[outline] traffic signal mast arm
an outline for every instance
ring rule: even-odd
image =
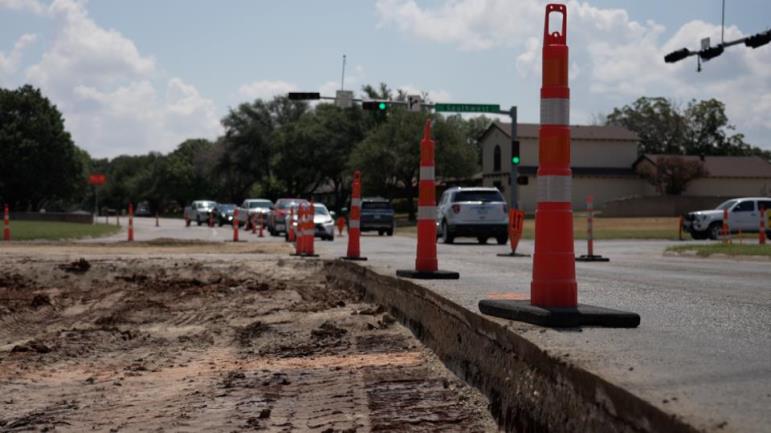
[[[674,63],[691,56],[698,55],[701,59],[706,61],[718,56],[723,53],[725,48],[743,43],[748,47],[755,49],[771,42],[771,29],[767,31],[735,40],[721,43],[714,46],[710,46],[698,51],[691,51],[686,48],[679,49],[668,54],[664,57],[665,63]]]

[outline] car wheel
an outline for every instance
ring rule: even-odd
[[[487,243],[488,239],[487,237],[479,236],[481,237],[477,237],[478,243],[483,245]]]
[[[709,226],[708,231],[710,239],[714,240],[718,240],[720,237],[722,226],[722,222],[714,222]]]
[[[499,245],[505,245],[508,240],[508,236],[500,236],[496,238],[498,246]]]
[[[450,235],[447,225],[445,221],[442,221],[441,225],[442,239],[443,243],[448,244],[452,244],[454,241],[454,237],[451,233]]]
[[[766,236],[768,240],[771,240],[771,231],[766,231]]]
[[[382,230],[378,230],[378,234],[379,236],[383,236],[385,232]]]
[[[202,221],[198,218],[196,220],[198,226],[201,226],[202,225]]]
[[[392,229],[391,229],[386,232],[387,236],[393,236],[393,234],[394,230]]]
[[[695,240],[703,240],[707,239],[710,235],[707,231],[695,231],[691,232],[691,237]]]

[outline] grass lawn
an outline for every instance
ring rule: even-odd
[[[677,239],[679,218],[673,217],[618,218],[604,218],[594,217],[594,239],[646,239],[673,240]],[[582,213],[574,213],[573,227],[575,239],[586,239],[587,235],[586,231],[587,227],[586,215]],[[525,220],[523,235],[523,239],[534,239],[535,222],[532,217]],[[397,233],[401,234],[414,235],[416,231],[415,226],[402,226],[397,228]],[[688,236],[686,232],[682,235]]]
[[[98,224],[94,225],[88,224],[57,222],[27,221],[11,221],[10,227],[12,240],[49,240],[74,239],[88,237],[98,237],[110,235],[119,232],[121,228],[114,225]]]
[[[693,252],[697,255],[703,257],[707,257],[713,254],[720,254],[732,256],[763,256],[771,259],[771,244],[762,245],[749,243],[741,244],[734,242],[731,244],[716,243],[706,244],[692,244],[671,246],[666,249],[666,252],[679,253],[686,253]]]

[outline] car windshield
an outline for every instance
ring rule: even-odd
[[[325,216],[329,215],[327,208],[324,206],[320,206],[316,205],[315,208],[315,215],[321,215]]]
[[[729,209],[738,201],[736,200],[729,200],[719,205],[716,209],[721,210]]]
[[[391,203],[387,202],[370,202],[364,201],[366,202],[362,202],[362,209],[379,209],[388,210],[392,209]]]
[[[235,208],[235,204],[220,204],[218,207],[222,210],[232,210]]]
[[[453,199],[453,202],[499,202],[504,200],[501,195],[498,191],[476,190],[477,191],[472,190],[473,191],[460,191],[456,193]]]
[[[298,201],[292,201],[286,200],[288,201],[282,201],[277,203],[276,208],[279,209],[286,209],[290,207],[294,207],[296,208],[300,202]],[[304,202],[305,201],[301,202],[304,203]]]
[[[257,208],[268,208],[270,207],[270,203],[268,202],[251,202],[249,203],[249,207],[250,209]]]

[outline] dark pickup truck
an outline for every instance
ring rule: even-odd
[[[395,225],[394,218],[394,210],[391,204],[387,199],[377,197],[375,198],[363,198],[361,204],[361,209],[360,228],[361,232],[372,231],[377,231],[380,236],[387,234],[389,237],[393,235]]]

